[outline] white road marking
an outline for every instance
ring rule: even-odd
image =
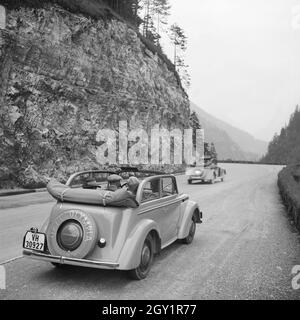
[[[22,255],[16,257],[3,261],[5,262],[0,262],[0,265],[3,265],[11,262],[21,258],[24,256]]]

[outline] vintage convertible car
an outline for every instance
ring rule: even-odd
[[[218,180],[223,181],[226,174],[226,170],[216,165],[209,165],[211,166],[199,167],[191,167],[186,170],[186,174],[188,177],[188,184],[192,184],[193,181],[203,182],[210,183],[212,184]]]
[[[23,253],[26,257],[50,262],[57,267],[65,264],[103,269],[111,269],[128,270],[132,277],[139,280],[145,278],[149,272],[153,261],[154,255],[178,239],[184,243],[189,244],[193,241],[197,223],[201,223],[202,214],[196,202],[189,200],[188,195],[179,193],[177,187],[175,176],[168,174],[159,174],[148,171],[140,171],[135,168],[121,168],[111,171],[92,171],[80,172],[72,175],[65,185],[52,180],[48,185],[48,190],[57,201],[53,208],[49,217],[39,231],[35,226],[25,233],[23,244]],[[115,191],[110,191],[108,180],[114,173],[122,177],[121,188]],[[133,175],[137,178],[139,183],[134,193],[128,190],[129,181]]]

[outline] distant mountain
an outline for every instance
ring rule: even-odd
[[[205,140],[208,142],[214,142],[218,155],[219,159],[246,160],[253,160],[251,161],[259,160],[267,150],[267,142],[256,139],[252,135],[221,120],[216,118],[205,111],[192,102],[191,103],[191,109],[197,113],[200,121],[205,131]]]

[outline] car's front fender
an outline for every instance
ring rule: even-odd
[[[193,215],[195,214],[196,222],[197,223],[202,223],[201,218],[202,220],[202,213],[199,208],[198,204],[194,201],[188,200],[188,202],[184,209],[184,211],[182,215],[181,224],[178,233],[178,239],[182,239],[188,236],[189,230],[190,228]]]
[[[118,260],[119,268],[117,269],[126,270],[130,270],[135,268],[139,266],[140,262],[141,255],[140,254],[145,240],[147,236],[151,232],[155,232],[160,239],[160,232],[158,226],[154,221],[149,219],[145,219],[140,222],[133,230],[130,234],[125,243],[122,250]]]

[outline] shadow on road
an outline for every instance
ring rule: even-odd
[[[104,286],[106,290],[112,289],[111,290],[115,291],[124,287],[130,283],[139,283],[139,281],[131,280],[126,271],[118,270],[113,270],[97,269],[67,265],[63,265],[56,267],[49,263],[49,269],[42,268],[39,272],[34,274],[34,282],[41,283],[60,283],[64,285],[64,288],[67,284],[74,289],[74,284],[79,288],[88,287],[91,289],[95,288],[99,289],[99,285]],[[168,260],[167,258],[178,251],[182,247],[189,248],[180,242],[176,242],[162,250],[159,254],[155,256],[153,268],[156,264],[164,264],[164,260]],[[152,270],[148,277],[151,277],[154,271]],[[34,263],[38,263],[35,260]]]

